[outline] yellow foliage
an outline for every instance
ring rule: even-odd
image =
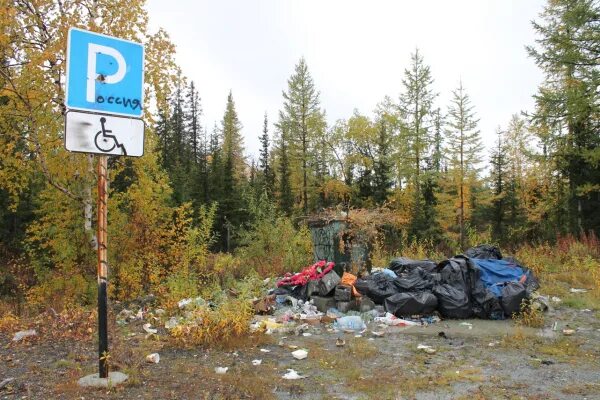
[[[19,318],[10,312],[0,315],[0,332],[5,333],[10,333],[17,330],[20,324]]]
[[[33,2],[17,2],[11,8],[0,7],[0,43],[5,58],[11,60],[10,66],[4,66],[0,78],[3,100],[0,104],[0,188],[9,192],[15,208],[18,194],[34,180],[42,186],[36,213],[37,218],[29,228],[27,242],[37,284],[27,295],[32,304],[61,306],[90,301],[90,286],[95,281],[96,269],[93,220],[96,185],[94,156],[67,152],[63,147],[64,111],[64,87],[67,33],[70,27],[77,27],[144,43],[146,60],[144,96],[146,129],[144,157],[111,164],[108,177],[112,179],[123,172],[134,175],[133,183],[118,193],[111,193],[109,201],[109,264],[111,280],[110,294],[122,298],[130,298],[148,291],[158,291],[166,276],[179,268],[188,273],[204,267],[211,227],[200,223],[196,228],[191,221],[189,205],[174,209],[170,204],[170,191],[168,179],[158,166],[152,109],[166,110],[167,102],[178,72],[174,59],[174,47],[163,30],[150,34],[147,28],[148,19],[143,0],[86,0],[71,2],[41,0]],[[200,219],[211,220],[212,216],[205,214]]]
[[[513,316],[516,324],[520,326],[524,326],[536,328],[542,328],[544,325],[544,313],[538,308],[533,307],[529,306],[525,300],[524,300],[521,306],[521,312]]]
[[[233,338],[247,335],[249,332],[250,323],[254,315],[252,307],[250,302],[245,300],[229,300],[224,302],[215,309],[208,307],[199,307],[192,311],[186,322],[181,324],[170,331],[172,337],[177,345],[187,346],[208,345],[218,342],[225,342]]]
[[[281,275],[286,272],[297,271],[313,262],[312,242],[309,230],[305,225],[301,225],[298,229],[294,228],[292,221],[288,218],[281,217],[274,219],[266,219],[255,224],[252,231],[243,237],[243,245],[237,253],[244,265],[255,270],[260,276],[268,276]]]

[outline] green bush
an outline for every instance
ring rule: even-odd
[[[310,233],[307,227],[302,224],[297,230],[290,219],[286,217],[268,218],[268,217],[256,222],[252,229],[242,235],[242,245],[237,253],[242,262],[254,269],[261,276],[270,276],[281,275],[286,272],[299,270],[307,265],[311,264],[313,260],[312,245]]]

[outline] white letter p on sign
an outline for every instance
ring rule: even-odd
[[[87,83],[86,100],[89,102],[95,102],[95,86],[98,76],[96,70],[96,60],[98,54],[105,54],[114,58],[117,63],[117,71],[113,74],[104,76],[101,82],[108,84],[112,84],[120,82],[124,78],[126,71],[126,63],[124,58],[120,52],[113,48],[92,43],[88,43]]]

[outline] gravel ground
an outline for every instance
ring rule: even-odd
[[[12,342],[12,334],[0,334],[0,382],[7,378],[15,379],[0,389],[0,399],[236,399],[240,398],[317,399],[600,399],[600,323],[598,312],[564,308],[547,314],[545,329],[519,328],[510,321],[444,321],[426,327],[388,328],[383,337],[374,337],[371,331],[381,329],[372,323],[362,335],[329,332],[325,325],[308,329],[310,336],[283,334],[250,336],[228,349],[176,348],[159,333],[159,338],[146,338],[139,321],[123,327],[111,326],[111,348],[113,369],[129,373],[130,379],[124,386],[105,389],[84,389],[77,385],[78,378],[97,371],[94,332],[79,339],[63,337],[59,334],[43,335],[17,343]],[[308,358],[296,361],[291,354],[295,347],[308,349]],[[156,364],[145,363],[145,356],[153,352],[160,353],[160,362]],[[286,380],[281,377],[292,368],[304,379]],[[420,344],[431,346],[436,353],[430,354],[416,348]],[[562,329],[567,326],[576,330],[573,336],[563,336]],[[215,374],[214,367],[230,367],[224,375]],[[345,341],[345,346],[336,346],[340,338]],[[253,365],[252,360],[261,360],[261,365]],[[556,320],[558,329],[551,330]]]

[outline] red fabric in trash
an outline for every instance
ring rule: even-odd
[[[309,281],[316,280],[320,279],[332,270],[335,264],[332,262],[327,262],[323,260],[312,265],[307,267],[300,272],[293,274],[288,273],[277,283],[277,287],[284,286],[301,286],[306,285]]]

